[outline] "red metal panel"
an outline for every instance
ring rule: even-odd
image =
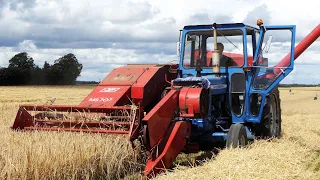
[[[101,81],[99,85],[103,85],[122,86],[131,86],[144,72],[147,68],[144,68],[140,66],[135,67],[125,66],[126,67],[117,68],[110,72],[106,78]]]
[[[129,98],[133,99],[136,104],[142,100],[143,100],[143,104],[146,105],[153,100],[160,95],[166,84],[168,87],[168,83],[165,82],[165,74],[168,74],[169,65],[156,65],[153,64],[149,65],[129,65],[119,68],[113,70],[92,92],[81,102],[80,106],[85,106],[96,107],[100,106],[109,107],[117,105],[124,105],[130,103]],[[172,78],[172,74],[168,77]],[[130,93],[130,85],[132,88]]]
[[[203,89],[201,88],[190,88],[188,92],[188,94],[186,98],[187,98],[186,100],[186,104],[188,105],[192,105],[194,112],[194,113],[198,113],[199,114],[201,110],[200,109],[200,99],[201,93]]]
[[[130,86],[104,86],[98,85],[80,104],[80,106],[95,107],[111,107],[117,105],[125,105],[129,104],[130,101],[129,101],[128,97],[130,97]]]
[[[187,88],[183,88],[180,90],[179,99],[179,106],[180,110],[184,113],[187,113],[187,108],[186,99],[188,91],[190,88],[185,87]]]
[[[178,96],[179,92],[175,90],[171,90],[147,115],[143,118],[143,121],[146,121],[148,126],[149,135],[150,141],[150,146],[151,148],[156,145],[163,136],[168,128],[170,123],[174,116],[174,114],[178,107]]]
[[[165,80],[165,75],[170,73],[169,72],[168,70],[169,66],[162,66],[158,65],[160,66],[149,68],[148,68],[132,86],[131,91],[131,97],[137,101],[141,101],[142,100],[144,105],[147,105],[156,98],[159,98],[161,94],[165,87],[169,86],[169,85]]]
[[[153,77],[157,72],[159,70],[158,66],[157,68],[148,68],[141,76],[132,86],[131,97],[135,99],[140,99],[140,100],[144,98],[144,94],[145,92],[150,94],[151,93],[156,89],[156,87],[150,88],[151,87],[147,88],[145,87],[147,84]],[[161,85],[161,79],[157,79],[156,82],[151,83],[155,85],[160,83]],[[151,84],[150,82],[149,84]],[[163,78],[164,80],[164,77]]]
[[[182,150],[186,144],[186,139],[189,138],[191,131],[191,126],[190,122],[186,121],[178,121],[171,125],[166,134],[162,139],[158,146],[153,150],[146,164],[146,166],[144,172],[144,176],[146,177],[150,177],[162,172],[171,167],[175,159]],[[156,157],[154,160],[152,157],[154,154]],[[158,156],[156,155],[159,154]]]
[[[200,104],[201,94],[203,89],[201,88],[193,88],[185,87],[187,88],[182,88],[179,95],[179,106],[181,111],[188,114],[193,115],[194,113],[199,114],[201,113],[201,108]],[[188,112],[187,110],[188,108]]]
[[[22,129],[26,126],[31,126],[33,125],[32,116],[22,107],[20,107],[17,113],[13,126],[10,128],[15,129]]]

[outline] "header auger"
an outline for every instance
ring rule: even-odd
[[[278,85],[293,69],[294,60],[320,36],[320,24],[295,48],[295,35],[296,29],[295,25],[273,26],[264,26],[261,19],[257,23],[259,28],[252,27],[241,23],[229,24],[217,24],[185,26],[181,32],[179,46],[180,63],[173,65],[139,64],[129,65],[114,69],[78,106],[38,105],[21,105],[12,128],[22,130],[44,130],[86,132],[116,134],[124,134],[129,136],[131,141],[139,140],[149,155],[143,176],[149,177],[157,174],[171,167],[175,159],[181,152],[190,153],[213,148],[221,144],[227,147],[246,146],[249,140],[259,137],[281,137],[281,106]]]

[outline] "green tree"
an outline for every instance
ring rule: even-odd
[[[70,53],[56,60],[52,66],[49,65],[49,66],[45,64],[47,68],[50,68],[49,72],[47,76],[48,80],[50,84],[75,84],[77,77],[79,77],[83,67],[78,61],[75,55]]]
[[[16,85],[21,85],[28,84],[30,81],[32,77],[33,70],[36,68],[33,58],[29,56],[28,55],[26,52],[22,52],[22,53],[17,54],[9,60],[9,65],[7,69],[8,73],[8,80],[9,84]]]
[[[35,68],[35,66],[33,58],[29,56],[28,55],[26,52],[22,52],[22,53],[17,54],[9,60],[9,64],[8,68],[17,68],[25,70],[31,70]]]
[[[50,69],[51,66],[50,65],[47,61],[45,61],[43,66],[43,70],[46,70]]]

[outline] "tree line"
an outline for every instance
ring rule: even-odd
[[[9,65],[5,68],[0,66],[0,85],[66,85],[75,84],[77,77],[79,77],[83,67],[78,61],[75,55],[70,53],[54,61],[54,64],[50,65],[46,60],[42,68],[34,64],[34,59],[25,52],[20,52],[22,53],[17,54],[9,60]]]
[[[296,87],[320,87],[320,84],[279,84],[279,87],[287,87],[285,88],[289,87],[287,88]]]

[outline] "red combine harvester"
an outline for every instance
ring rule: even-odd
[[[114,69],[78,106],[44,105],[20,105],[12,130],[44,130],[117,134],[129,135],[130,141],[139,140],[149,154],[144,173],[148,177],[155,175],[171,167],[178,154],[182,152],[187,153],[210,149],[220,144],[229,147],[245,146],[249,140],[259,137],[281,137],[281,108],[278,84],[293,70],[294,60],[320,36],[320,24],[295,48],[295,25],[273,26],[264,26],[260,19],[257,24],[258,28],[239,23],[233,24],[216,24],[189,26],[185,26],[182,32],[179,45],[180,63],[168,65],[150,64],[133,64]],[[286,39],[288,50],[282,60],[276,56],[266,58],[264,54],[269,41],[266,39],[270,33],[274,37],[281,37],[274,42],[277,46]],[[219,42],[225,42],[223,47],[230,53],[222,52],[224,48],[219,48]],[[280,60],[274,65],[270,65],[276,60]]]

